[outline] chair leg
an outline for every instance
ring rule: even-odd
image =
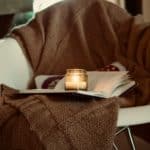
[[[130,127],[129,126],[121,128],[117,133],[116,131],[116,136],[123,132],[127,130],[127,131],[129,138],[130,143],[132,148],[132,150],[136,150],[135,144],[133,138]],[[115,143],[113,143],[113,146],[114,150],[119,150]]]
[[[127,127],[128,135],[129,135],[129,139],[131,144],[132,150],[136,150],[135,145],[132,134],[131,135],[131,131],[129,127]]]
[[[119,150],[115,143],[113,143],[113,146],[114,150]]]

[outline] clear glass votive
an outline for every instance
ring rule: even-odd
[[[88,88],[88,78],[86,70],[82,69],[67,69],[65,77],[65,90],[87,90]]]

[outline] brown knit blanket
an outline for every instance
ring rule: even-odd
[[[94,70],[116,61],[122,63],[129,70],[131,74],[138,83],[137,89],[136,87],[133,93],[128,95],[128,98],[125,97],[117,98],[117,101],[124,105],[141,105],[149,103],[150,91],[150,49],[150,28],[149,24],[144,24],[140,16],[133,17],[123,10],[112,4],[102,0],[68,0],[54,5],[36,15],[35,19],[23,27],[13,30],[11,34],[19,43],[32,66],[34,71],[34,76],[41,74],[64,74],[67,68],[83,68],[87,70]],[[8,149],[9,145],[19,148],[24,144],[25,149],[41,149],[37,143],[42,143],[41,150],[44,146],[47,149],[98,149],[105,150],[111,149],[116,120],[117,110],[117,104],[115,98],[110,99],[103,101],[90,100],[72,97],[40,95],[22,96],[14,94],[7,94],[5,87],[0,102],[1,104],[0,113],[1,117],[0,122],[1,127],[0,144],[6,146],[2,149]],[[7,137],[11,138],[10,142]],[[32,84],[29,88],[33,88]],[[13,93],[14,90],[9,90]]]
[[[112,148],[112,143],[114,139],[114,135],[116,127],[117,114],[118,108],[118,104],[116,98],[108,99],[107,101],[103,100],[96,100],[89,98],[84,97],[84,98],[69,96],[63,96],[35,95],[25,96],[17,94],[17,91],[8,88],[2,85],[1,90],[0,119],[0,149],[5,150],[20,149],[27,150],[31,149],[38,150],[44,149],[49,150],[90,150],[95,149],[108,150]]]

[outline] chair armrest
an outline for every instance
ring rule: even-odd
[[[138,125],[143,124],[150,123],[150,105],[143,105],[145,106],[140,106],[125,108],[121,108],[119,109],[118,118],[117,126],[120,127],[127,126]]]

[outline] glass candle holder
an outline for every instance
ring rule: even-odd
[[[65,90],[87,90],[88,86],[88,77],[86,71],[87,70],[81,69],[67,69],[67,71],[65,77]]]

